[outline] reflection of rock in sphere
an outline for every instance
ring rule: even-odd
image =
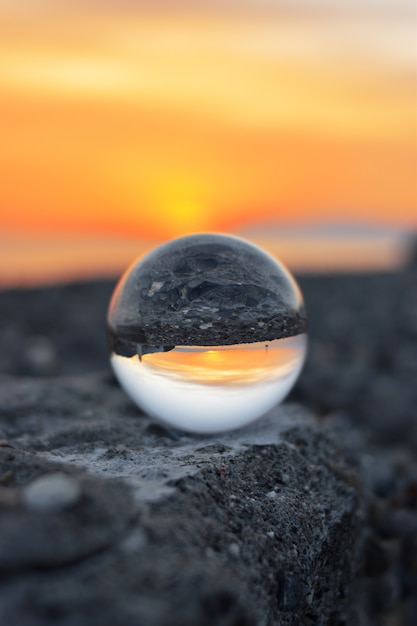
[[[221,235],[195,235],[175,240],[159,247],[131,268],[116,288],[109,311],[108,322],[111,335],[117,335],[119,339],[152,346],[197,345],[225,345],[266,341],[293,336],[305,332],[306,324],[301,294],[294,280],[285,268],[259,248],[240,239]]]
[[[152,416],[180,429],[202,433],[217,432],[237,428],[258,418],[285,397],[299,375],[306,352],[305,320],[301,295],[294,281],[285,269],[260,249],[239,239],[217,235],[198,235],[178,239],[162,246],[129,269],[117,286],[110,305],[108,320],[111,365],[121,384],[134,402]]]

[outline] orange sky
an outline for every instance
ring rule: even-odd
[[[293,338],[267,343],[246,345],[243,348],[239,346],[213,347],[203,347],[198,350],[183,347],[167,352],[146,354],[140,357],[143,364],[146,368],[160,375],[164,374],[173,380],[192,381],[201,384],[227,386],[235,386],[260,383],[276,379],[278,374],[284,375],[289,373],[302,358],[302,346]],[[137,354],[131,360],[137,360]]]
[[[0,4],[0,232],[48,233],[65,232],[139,236],[158,239],[204,230],[234,230],[248,222],[295,222],[333,220],[379,222],[416,228],[416,114],[414,21],[406,0],[386,11],[364,10],[359,0],[351,10],[310,12],[301,8],[296,12],[263,10],[262,0],[249,12],[233,2],[226,12],[216,2],[211,10],[134,10],[122,2],[92,3],[58,3],[3,0]]]

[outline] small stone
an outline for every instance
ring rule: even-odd
[[[266,496],[267,498],[272,501],[276,499],[277,498],[277,494],[276,491],[273,490],[266,494]]]
[[[206,547],[205,552],[206,557],[209,559],[211,559],[215,557],[215,551],[210,547]]]
[[[28,509],[40,511],[58,511],[73,506],[79,500],[81,492],[80,486],[77,480],[69,476],[62,473],[55,473],[42,476],[23,489],[23,503]]]
[[[200,323],[199,328],[202,330],[206,330],[212,327],[213,326],[212,322],[209,322],[201,324]]]
[[[273,531],[269,531],[266,533],[267,537],[268,537],[272,539],[275,537],[275,532]]]
[[[235,543],[230,544],[228,548],[228,550],[231,555],[232,556],[237,558],[240,554],[240,548],[238,544],[234,542]]]
[[[56,373],[58,366],[57,359],[54,347],[52,343],[48,337],[40,336],[33,338],[27,349],[26,357],[33,373],[40,376],[48,376]]]
[[[162,281],[154,281],[152,284],[150,289],[149,290],[147,295],[150,297],[152,297],[155,293],[159,291],[164,284],[164,282]]]

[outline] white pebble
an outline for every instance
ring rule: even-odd
[[[266,494],[266,497],[271,501],[276,499],[277,495],[276,491],[273,490]]]
[[[238,557],[240,554],[240,548],[238,544],[237,543],[233,543],[229,545],[228,550],[231,555],[235,557]]]
[[[62,473],[51,473],[40,477],[24,488],[23,493],[23,502],[28,509],[40,511],[57,511],[74,505],[79,499],[81,493],[80,486],[77,480]]]
[[[212,322],[209,322],[198,325],[200,326],[198,327],[203,330],[211,328],[213,326]]]

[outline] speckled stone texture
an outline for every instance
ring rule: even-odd
[[[359,531],[360,496],[354,478],[353,460],[317,425],[316,420],[294,404],[277,410],[251,428],[221,436],[195,437],[166,430],[135,410],[108,375],[92,375],[59,379],[55,382],[4,379],[0,394],[2,438],[0,453],[0,570],[3,576],[0,599],[0,623],[33,626],[51,623],[83,625],[143,624],[151,626],[325,624],[349,614],[349,602]],[[61,492],[56,495],[53,485],[62,484]]]
[[[125,353],[126,344],[152,346],[187,346],[226,345],[268,341],[297,335],[306,331],[305,312],[296,286],[285,268],[260,249],[235,237],[209,234],[184,237],[167,243],[155,250],[134,266],[123,276],[114,294],[108,316],[110,347],[117,353]]]
[[[417,622],[417,394],[417,273],[413,268],[398,274],[299,277],[309,317],[310,350],[305,369],[287,404],[250,429],[216,437],[191,437],[163,428],[139,412],[117,386],[108,369],[105,335],[105,312],[114,283],[102,281],[49,288],[0,292],[0,623],[15,626],[177,625],[186,626],[304,625],[349,626],[414,626]]]

